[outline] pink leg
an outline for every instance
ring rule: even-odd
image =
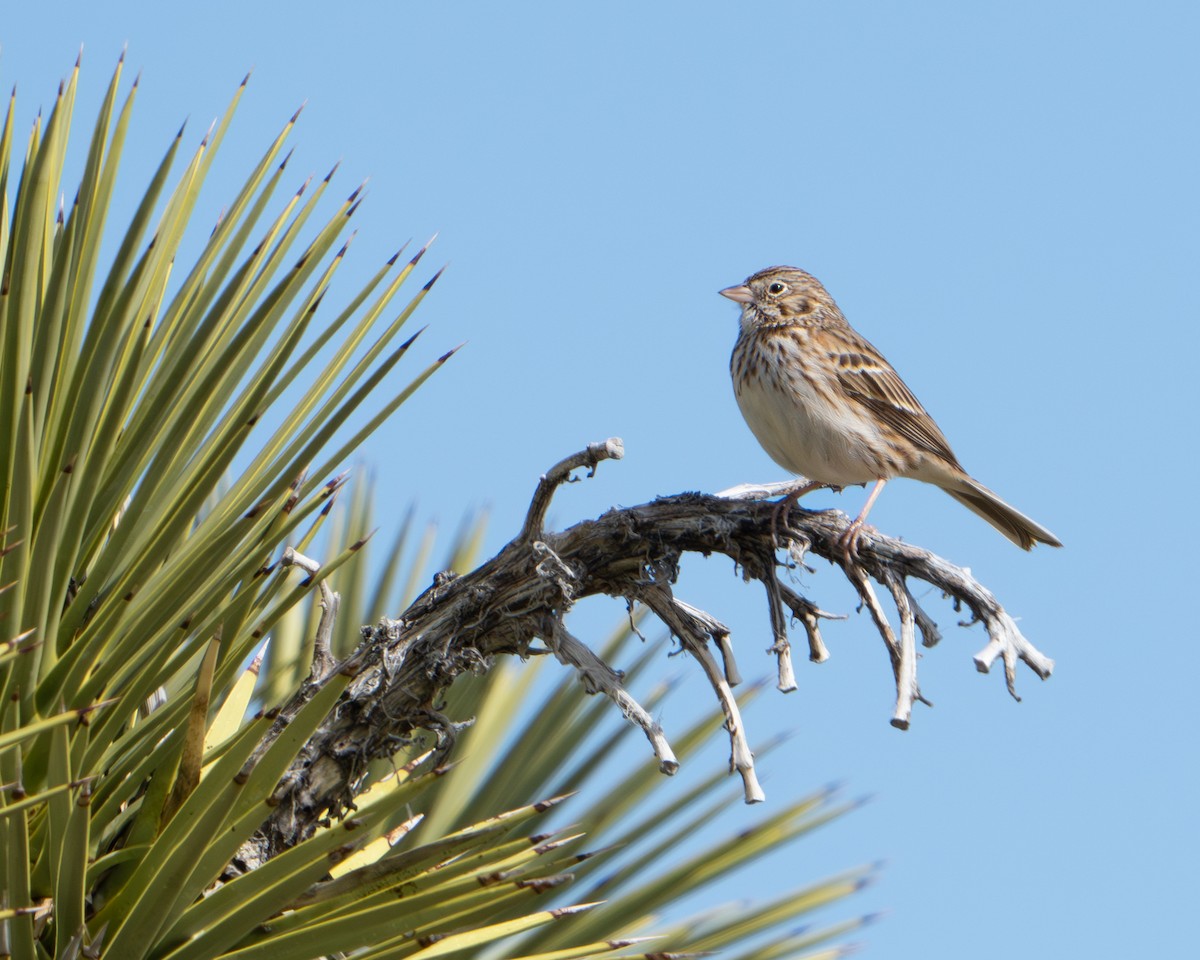
[[[847,563],[857,559],[857,549],[859,538],[867,516],[876,499],[882,490],[887,481],[881,478],[877,480],[860,513],[838,540],[842,549],[844,557]]]

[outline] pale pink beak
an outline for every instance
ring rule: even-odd
[[[740,285],[723,289],[719,291],[720,295],[737,302],[742,303],[750,303],[754,299],[753,294],[749,287],[745,285]]]

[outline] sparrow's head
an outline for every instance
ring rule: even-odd
[[[757,272],[740,285],[721,290],[720,294],[742,305],[742,323],[744,328],[795,325],[820,325],[841,317],[836,304],[820,282],[805,271],[790,266],[775,266]]]

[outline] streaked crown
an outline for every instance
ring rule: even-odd
[[[836,303],[817,279],[801,269],[788,266],[773,266],[755,273],[741,285],[720,290],[722,295],[743,305],[742,325],[767,326],[799,324],[818,325],[833,321],[844,322]]]

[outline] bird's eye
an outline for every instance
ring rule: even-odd
[[[776,280],[768,286],[767,291],[770,295],[777,296],[783,293],[787,288],[785,284]]]

